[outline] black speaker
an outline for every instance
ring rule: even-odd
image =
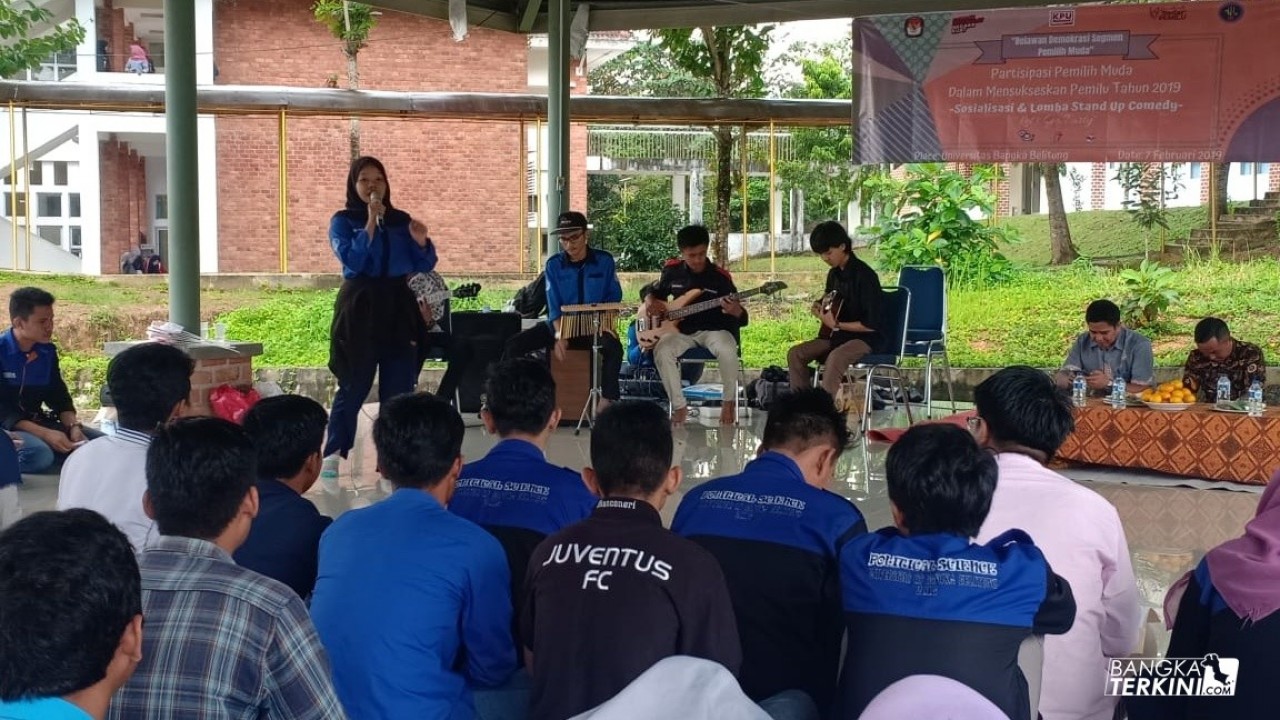
[[[500,360],[506,341],[521,331],[521,316],[517,313],[464,311],[451,313],[452,333],[455,342],[467,343],[471,351],[472,359],[458,381],[459,412],[472,413],[480,411],[483,388],[490,366]]]

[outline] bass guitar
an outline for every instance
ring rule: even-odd
[[[679,323],[681,319],[694,314],[720,307],[722,299],[735,298],[741,301],[760,294],[773,294],[787,287],[786,283],[779,281],[770,281],[759,287],[725,296],[690,304],[702,291],[695,289],[668,303],[668,310],[660,316],[640,317],[637,322],[637,339],[642,348],[651,349],[662,337],[679,332]]]

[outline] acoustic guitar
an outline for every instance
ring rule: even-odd
[[[837,291],[832,291],[827,293],[819,300],[814,305],[819,316],[828,312],[834,317],[838,318],[842,308],[843,300]],[[818,334],[820,339],[829,339],[832,335],[834,331],[822,323]]]
[[[701,294],[701,290],[696,288],[668,303],[668,310],[660,316],[641,317],[637,322],[637,340],[643,349],[651,349],[662,337],[679,332],[680,320],[691,315],[720,307],[721,301],[726,298],[735,298],[741,301],[762,294],[773,294],[787,287],[786,283],[779,281],[771,281],[753,289],[691,304],[692,300]]]

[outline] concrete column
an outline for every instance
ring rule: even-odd
[[[75,0],[75,17],[85,29],[85,37],[76,49],[76,63],[78,79],[82,82],[91,82],[97,71],[97,28],[95,4],[94,0]]]
[[[688,175],[680,173],[676,173],[671,176],[672,186],[672,204],[683,211],[687,211],[688,206],[687,201],[687,191]]]
[[[703,222],[703,204],[704,176],[700,161],[694,161],[692,170],[689,176],[688,211],[688,220],[690,224],[699,224]]]
[[[189,332],[198,333],[200,326],[200,232],[199,143],[197,124],[197,103],[196,12],[192,0],[164,0],[165,50],[166,146],[170,227],[169,308],[170,320],[181,325]]]
[[[548,224],[553,227],[559,214],[572,208],[571,202],[568,173],[570,169],[570,128],[569,107],[570,89],[568,79],[570,68],[570,0],[548,0],[548,165],[548,175],[550,186],[547,190],[548,201],[547,206]]]

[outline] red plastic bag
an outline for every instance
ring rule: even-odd
[[[250,408],[259,401],[260,397],[256,389],[251,388],[242,391],[230,385],[224,384],[213,389],[210,393],[209,403],[215,415],[220,418],[241,424],[245,415]]]

